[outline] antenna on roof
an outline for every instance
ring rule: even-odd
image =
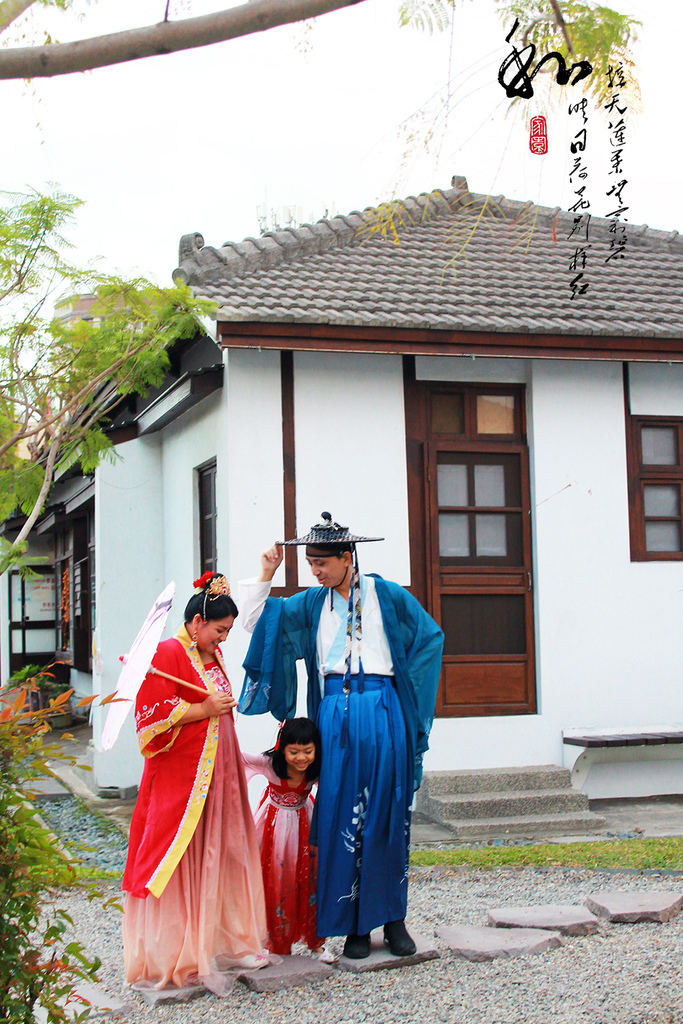
[[[312,223],[319,219],[328,219],[337,216],[336,203],[321,203],[318,217],[311,210],[307,217],[302,206],[289,205],[268,208],[267,200],[257,205],[256,210],[259,232],[260,236],[273,231],[298,228],[305,223]]]

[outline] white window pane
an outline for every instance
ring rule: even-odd
[[[22,644],[22,630],[18,629],[13,629],[11,632],[12,654],[21,654],[23,649]]]
[[[504,467],[500,465],[475,465],[474,470],[475,506],[505,506],[505,484]]]
[[[468,515],[441,513],[439,517],[439,552],[441,557],[468,557],[470,553],[469,540]]]
[[[672,427],[663,428],[643,427],[641,431],[642,457],[644,465],[676,465],[678,461],[676,447],[676,430]]]
[[[37,630],[26,630],[25,636],[26,650],[26,654],[37,653],[48,654],[55,651],[55,629],[39,629]]]
[[[11,620],[15,622],[22,622],[21,585],[21,576],[17,573],[13,573],[10,578],[11,594]]]
[[[25,580],[25,616],[30,621],[54,621],[56,612],[55,589],[55,580],[54,575],[36,575]]]
[[[650,522],[645,524],[646,551],[651,552],[681,552],[680,523],[658,523]]]
[[[679,515],[679,502],[680,492],[678,486],[653,486],[649,485],[644,487],[644,508],[646,517],[666,517]]]
[[[438,502],[439,506],[468,506],[467,476],[467,469],[466,465],[450,464],[439,464],[437,468],[437,480]]]
[[[476,556],[503,556],[507,555],[506,536],[506,521],[503,515],[490,515],[480,514],[475,517]]]

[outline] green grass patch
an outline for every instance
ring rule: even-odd
[[[410,866],[463,866],[486,869],[504,866],[528,867],[623,868],[630,869],[683,870],[683,837],[670,838],[653,838],[575,843],[444,849],[429,849],[412,851],[410,855]]]

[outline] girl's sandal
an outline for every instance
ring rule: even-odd
[[[327,945],[323,945],[317,953],[319,961],[323,963],[330,964],[336,963],[338,960],[338,956],[331,951]]]

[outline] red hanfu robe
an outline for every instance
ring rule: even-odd
[[[224,972],[231,963],[258,966],[266,930],[264,901],[258,847],[232,714],[180,724],[191,703],[202,701],[201,693],[152,673],[145,678],[135,705],[139,743],[146,761],[130,833],[129,853],[123,884],[126,894],[123,927],[126,979],[136,987],[179,987],[199,981],[218,995],[227,995],[233,982]],[[160,644],[152,664],[170,674],[202,686],[209,692],[231,689],[218,653],[215,662],[204,666],[183,625],[176,638]]]
[[[130,832],[128,858],[122,888],[141,899],[151,893],[159,897],[192,837],[201,815],[213,772],[219,725],[218,718],[205,719],[182,726],[177,724],[192,703],[201,703],[204,698],[194,690],[153,674],[147,674],[136,699],[136,725],[141,751],[146,761]],[[198,654],[183,643],[179,636],[159,644],[151,665],[207,689],[207,693],[216,691],[202,667]]]

